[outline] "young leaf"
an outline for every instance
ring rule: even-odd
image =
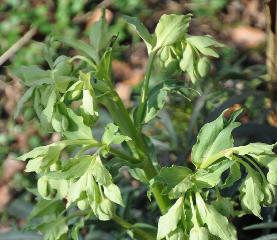
[[[168,15],[164,14],[160,19],[159,22],[156,27],[155,31],[156,41],[155,49],[159,49],[166,46],[176,43],[185,37],[189,24],[191,18],[191,14],[185,15],[180,15],[172,14]]]
[[[210,165],[211,163],[209,159],[213,157],[216,154],[223,150],[233,147],[233,138],[231,134],[234,128],[238,127],[240,124],[233,121],[238,112],[235,112],[230,118],[228,122],[224,117],[224,113],[220,115],[217,119],[212,122],[205,124],[201,129],[197,137],[197,143],[193,146],[192,151],[192,161],[197,168],[206,167]],[[213,161],[218,159],[215,158]]]
[[[165,215],[161,216],[158,223],[158,227],[157,240],[160,240],[166,237],[172,232],[177,229],[177,226],[181,218],[183,210],[183,201],[184,201],[183,197],[180,197],[175,203],[168,211]]]
[[[89,34],[90,42],[93,46],[96,52],[96,53],[98,57],[100,53],[101,55],[101,51],[107,48],[109,43],[112,36],[112,33],[109,31],[107,21],[106,23],[105,14],[105,9],[104,11],[103,9],[101,18],[96,23],[92,25],[91,29],[89,30]]]
[[[133,17],[127,16],[126,15],[122,17],[127,21],[127,23],[134,27],[138,34],[144,41],[147,47],[149,53],[151,51],[154,44],[154,40],[155,40],[152,35],[151,35],[147,29],[136,17]]]
[[[131,139],[130,137],[122,135],[118,132],[119,130],[118,126],[117,126],[112,123],[110,123],[105,127],[105,131],[102,137],[102,143],[108,145],[108,146],[113,143],[116,144],[120,144],[125,141],[130,141]]]

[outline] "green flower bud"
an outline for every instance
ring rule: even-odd
[[[210,63],[207,57],[202,57],[198,62],[197,67],[199,75],[202,77],[206,76],[207,74],[210,70]]]

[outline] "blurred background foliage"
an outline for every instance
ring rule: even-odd
[[[33,107],[28,105],[20,116],[14,120],[15,106],[24,90],[19,81],[9,69],[22,65],[46,65],[43,55],[43,41],[51,41],[51,37],[65,37],[87,41],[90,28],[100,17],[102,7],[106,6],[106,19],[110,26],[109,31],[118,36],[117,40],[119,44],[112,67],[117,90],[127,106],[131,106],[136,99],[147,60],[147,53],[145,47],[127,24],[121,18],[124,14],[139,17],[149,29],[153,30],[160,16],[165,13],[184,13],[192,12],[194,16],[190,28],[190,34],[209,34],[227,46],[220,53],[221,57],[213,63],[210,75],[193,86],[188,81],[187,85],[196,90],[188,100],[176,95],[170,96],[167,100],[167,108],[144,130],[156,146],[159,159],[163,165],[178,164],[190,164],[190,151],[198,131],[203,124],[214,119],[226,108],[243,106],[245,110],[240,120],[244,124],[234,132],[237,142],[244,143],[259,141],[269,143],[277,142],[277,115],[267,87],[266,62],[265,48],[266,44],[266,19],[262,0],[182,0],[178,1],[168,0],[112,0],[108,1],[72,0],[59,0],[55,1],[45,0],[2,0],[0,4],[0,56],[19,41],[30,29],[34,30],[31,38],[0,67],[0,239],[41,239],[38,235],[27,232],[21,233],[34,201],[32,193],[34,176],[24,174],[24,164],[15,160],[17,156],[35,147],[59,140],[60,136],[56,134],[50,135],[42,131],[34,117]],[[137,219],[142,222],[154,222],[158,219],[153,212],[156,208],[155,204],[148,202],[145,189],[123,169],[117,179],[122,187],[125,200],[127,207],[119,210],[128,219]],[[80,239],[128,239],[127,235],[116,230],[116,226],[110,223],[100,223],[89,220],[81,232]],[[246,216],[235,220],[239,233],[239,239],[251,239],[274,232],[276,225],[257,226],[249,231],[242,231],[243,227],[260,222],[257,218]],[[151,82],[154,83],[166,81],[164,71],[157,62]],[[275,207],[264,209],[264,222],[272,222],[276,218]],[[54,55],[75,55],[74,51],[58,44],[54,51]],[[108,120],[108,116],[101,118],[97,126],[99,130]],[[186,81],[186,77],[172,74],[172,78],[177,77]]]

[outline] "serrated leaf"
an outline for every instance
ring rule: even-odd
[[[111,201],[120,205],[124,207],[124,205],[121,195],[120,189],[114,184],[111,184],[107,186],[104,186],[104,193],[107,198]]]
[[[69,122],[68,129],[67,131],[63,132],[63,135],[68,139],[74,140],[87,139],[92,139],[92,132],[90,127],[86,125],[85,124],[83,118],[75,113],[72,109],[68,108],[65,108],[63,114],[65,114]]]
[[[223,240],[235,240],[237,239],[236,235],[236,231],[232,224],[228,222],[228,219],[224,216],[219,213],[213,206],[205,203],[199,193],[197,193],[196,196],[196,205],[203,223],[207,223],[206,224],[210,233],[218,237]]]
[[[261,215],[260,214],[262,201],[264,200],[264,194],[262,190],[262,185],[260,177],[257,172],[256,172],[249,166],[247,169],[248,173],[246,178],[240,188],[241,196],[241,203],[243,208],[249,212],[251,212],[256,216],[262,219]]]
[[[212,122],[205,124],[201,129],[197,137],[197,141],[192,149],[192,161],[197,168],[202,167],[207,167],[210,163],[209,159],[221,151],[233,147],[233,138],[231,134],[234,128],[238,127],[240,124],[234,121],[234,117],[231,117],[228,122],[224,117],[224,112],[217,119]],[[216,158],[212,161],[217,160]],[[234,116],[237,112],[233,114]]]
[[[113,143],[114,144],[120,144],[125,141],[130,141],[131,139],[130,137],[122,135],[118,132],[119,130],[118,126],[117,126],[112,123],[110,123],[105,127],[105,131],[102,137],[102,143],[108,145],[108,146]]]
[[[224,183],[222,187],[224,188],[231,187],[234,183],[240,179],[241,179],[241,173],[240,166],[236,161],[230,168],[228,176]]]
[[[160,19],[156,27],[155,32],[156,40],[156,44],[155,49],[157,49],[176,43],[185,37],[189,24],[191,18],[191,14],[185,15],[180,15],[172,14],[168,15],[164,14]]]
[[[199,187],[213,187],[217,185],[221,180],[221,175],[234,164],[234,161],[227,159],[223,160],[221,160],[221,161],[212,165],[206,169],[205,170],[203,169],[198,170],[195,174],[195,178],[196,182]]]
[[[66,221],[66,220],[64,217],[60,216],[48,222],[43,223],[38,226],[36,228],[44,234],[44,240],[56,240],[58,239],[68,232],[68,227]]]
[[[44,200],[42,199],[36,204],[29,216],[29,219],[31,219],[39,217],[43,217],[47,215],[53,215],[51,214],[58,215],[56,214],[62,212],[63,208],[63,205],[61,201],[57,200]]]
[[[40,85],[47,84],[54,84],[54,82],[51,78],[51,71],[48,70],[46,71],[42,69],[37,66],[33,65],[34,66],[25,66],[17,67],[16,69],[12,69],[12,73],[14,74],[22,80],[23,84],[29,87],[42,86]]]
[[[159,218],[158,227],[157,240],[160,240],[166,237],[172,232],[177,229],[177,226],[181,218],[183,210],[183,201],[184,201],[183,197],[180,197],[175,203],[168,211],[167,213]]]
[[[69,179],[76,178],[80,177],[85,174],[85,173],[88,169],[90,165],[93,161],[93,157],[88,155],[84,155],[73,159],[70,159],[66,164],[61,171],[51,172],[46,175],[49,177],[55,179]]]
[[[174,191],[170,194],[175,195],[180,191],[185,190],[184,187],[185,189],[184,183],[187,187],[188,182],[183,182],[192,172],[189,168],[180,166],[174,166],[170,167],[163,167],[155,178],[151,181],[151,185],[160,184],[164,186],[163,192],[166,193],[170,192],[171,190]]]

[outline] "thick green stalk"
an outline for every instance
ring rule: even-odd
[[[118,126],[122,134],[129,136],[133,141],[128,142],[128,144],[135,157],[141,159],[143,165],[142,167],[145,172],[148,179],[149,180],[156,176],[157,172],[153,165],[151,158],[149,154],[149,150],[146,145],[140,127],[136,128],[135,125],[131,119],[129,114],[122,101],[118,95],[115,90],[111,89],[112,98],[103,99],[102,102],[105,106],[111,115],[113,119]],[[145,76],[142,89],[142,94],[138,111],[140,111],[141,117],[143,118],[146,105],[148,99],[149,91],[149,82],[154,59],[156,52],[152,52],[149,57],[149,59]],[[169,209],[170,203],[168,197],[161,194],[162,190],[160,186],[154,186],[151,190],[155,198],[160,209],[163,214]]]

